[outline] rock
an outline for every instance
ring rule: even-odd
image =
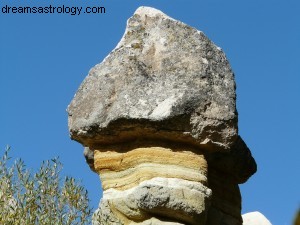
[[[257,212],[253,212],[247,213],[242,215],[243,221],[243,225],[272,225],[268,219],[262,214],[261,213],[256,211]]]
[[[203,155],[198,155],[191,152],[183,152],[178,149],[173,148],[151,147],[146,148],[131,148],[123,153],[124,150],[117,151],[113,151],[113,149],[95,150],[95,160],[94,167],[96,171],[101,171],[101,175],[102,185],[104,190],[112,188],[119,190],[124,190],[136,186],[142,181],[151,179],[157,177],[170,177],[192,181],[199,182],[205,184],[207,183],[207,163]]]
[[[219,174],[224,172],[232,175],[231,179],[240,184],[246,182],[248,178],[254,174],[257,170],[257,166],[253,157],[249,149],[245,143],[239,135],[237,139],[231,149],[230,153],[215,152],[215,153],[208,154],[207,159],[209,162],[210,166],[217,170]]]
[[[71,138],[85,145],[84,155],[87,162],[93,171],[99,174],[104,192],[99,207],[93,215],[93,225],[115,224],[172,225],[242,225],[241,198],[238,184],[246,181],[256,170],[256,164],[249,149],[237,132],[237,121],[235,85],[234,76],[223,51],[215,45],[201,32],[181,22],[174,20],[158,10],[147,7],[140,7],[128,21],[125,33],[117,47],[99,64],[92,68],[74,97],[68,108],[69,120],[69,127]]]
[[[162,222],[161,217],[173,220],[187,224],[199,224],[200,221],[205,221],[207,212],[206,209],[210,203],[211,191],[207,186],[207,162],[202,154],[196,154],[193,149],[182,145],[174,146],[170,145],[166,147],[168,143],[156,142],[159,147],[147,146],[148,143],[143,142],[109,146],[105,146],[103,149],[99,148],[94,150],[94,170],[100,174],[103,190],[103,198],[101,202],[101,209],[99,218],[103,218],[103,211],[108,211],[107,207],[111,208],[111,212],[118,218],[122,215],[121,221],[125,224],[132,222],[142,222],[142,224],[152,223],[154,218],[158,225],[158,221]],[[137,147],[140,145],[144,145],[144,147]]]
[[[174,140],[197,145],[202,148],[216,150],[229,150],[237,138],[237,115],[235,103],[236,96],[234,76],[223,51],[215,45],[201,32],[169,17],[155,9],[141,6],[128,21],[124,36],[116,48],[99,64],[90,70],[89,74],[83,82],[68,108],[71,137],[86,146],[99,146],[119,142],[124,142],[143,137],[148,137],[152,139],[161,139]]]
[[[174,178],[163,178],[158,177],[141,182],[135,187],[123,191],[119,191],[113,188],[104,191],[101,205],[105,205],[111,209],[112,213],[116,215],[121,214],[126,215],[126,220],[124,217],[122,221],[143,221],[142,224],[155,216],[158,218],[167,218],[174,220],[181,221],[188,224],[203,224],[206,220],[206,215],[205,211],[208,206],[211,194],[211,190],[200,183]]]
[[[84,150],[84,156],[86,160],[87,163],[94,172],[96,172],[94,168],[94,153],[89,147],[85,147]]]

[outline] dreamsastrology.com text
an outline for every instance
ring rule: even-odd
[[[12,6],[6,5],[1,8],[1,13],[6,14],[67,14],[72,15],[93,14],[102,14],[106,13],[106,11],[105,7],[101,6],[89,6],[85,7],[79,6],[67,6],[63,5],[59,6],[51,6],[53,5],[45,6]]]

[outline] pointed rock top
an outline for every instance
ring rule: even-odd
[[[189,143],[205,149],[228,150],[237,139],[237,116],[235,102],[235,85],[234,76],[224,53],[201,32],[181,22],[174,20],[158,10],[148,7],[140,7],[128,21],[125,33],[117,47],[106,57],[104,61],[91,69],[68,108],[70,133],[72,138],[88,147],[147,138]]]
[[[170,17],[165,14],[161,11],[157,9],[150,7],[144,6],[139,7],[137,10],[136,10],[134,14],[140,15],[142,18],[149,17],[162,16],[170,19]]]
[[[145,6],[141,6],[135,11],[132,17],[128,19],[126,29],[124,34],[120,41],[115,49],[117,49],[121,47],[124,43],[125,42],[126,34],[130,34],[132,29],[134,29],[134,27],[138,27],[142,24],[146,24],[150,22],[149,21],[154,19],[157,21],[164,19],[166,19],[171,20],[175,22],[179,22],[172,18],[167,15],[161,11],[157,9],[150,7]],[[138,18],[138,22],[133,22],[132,18],[134,18],[136,17]]]

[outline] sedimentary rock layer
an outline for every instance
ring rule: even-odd
[[[165,220],[176,221],[186,224],[203,224],[206,220],[206,209],[210,203],[209,200],[212,191],[200,183],[176,178],[162,178],[156,177],[140,183],[134,187],[123,191],[119,191],[112,188],[104,191],[100,206],[101,207],[94,217],[96,217],[101,221],[110,220],[114,218],[113,220],[119,220],[119,224],[152,224],[150,222],[156,217],[156,224],[164,224],[160,222]],[[108,207],[110,211],[109,217],[106,212]],[[178,223],[169,222],[169,224],[176,224]],[[102,221],[100,224],[104,224]]]
[[[130,149],[132,145],[126,146],[125,142],[121,145],[106,146],[101,150],[93,150],[94,154],[94,170],[100,175],[104,192],[99,211],[95,215],[100,221],[104,221],[104,218],[119,220],[119,224],[145,224],[150,223],[162,224],[163,218],[168,218],[171,224],[178,224],[170,221],[179,221],[190,224],[197,224],[201,221],[206,221],[206,209],[210,202],[211,191],[207,186],[207,163],[203,155],[194,153],[190,148],[184,149],[178,146],[173,148],[159,147],[141,147]],[[106,215],[107,209],[111,211],[109,217]]]
[[[186,151],[173,151],[170,149],[159,147],[152,147],[148,148],[139,148],[131,150],[127,152],[121,153],[117,151],[103,151],[95,150],[95,157],[94,168],[100,175],[104,191],[105,189],[114,188],[118,190],[124,190],[136,186],[142,181],[151,179],[157,177],[161,177],[178,178],[190,181],[200,182],[206,184],[207,180],[206,176],[207,170],[207,165],[206,161],[202,155],[198,155],[194,153]]]
[[[248,148],[237,132],[237,119],[234,75],[222,50],[213,43],[201,32],[181,22],[174,20],[158,10],[147,7],[140,7],[128,21],[125,33],[118,45],[101,63],[92,68],[80,87],[68,108],[70,134],[72,139],[76,140],[85,146],[84,155],[91,169],[100,175],[104,192],[101,202],[93,217],[93,225],[127,225],[132,224],[155,225],[241,225],[241,199],[238,184],[246,181],[256,170],[256,164]]]

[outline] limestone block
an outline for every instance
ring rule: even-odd
[[[124,190],[136,186],[142,181],[151,179],[157,177],[169,177],[183,179],[185,180],[199,182],[203,184],[207,184],[207,179],[206,175],[207,171],[207,163],[203,155],[198,155],[192,152],[186,151],[182,152],[177,149],[173,150],[167,148],[157,147],[150,147],[146,148],[138,148],[121,153],[116,151],[107,150],[103,151],[95,150],[95,161],[94,165],[95,171],[100,174],[102,185],[104,190],[111,188],[114,188],[118,190]]]
[[[212,42],[201,32],[181,22],[174,20],[158,10],[146,7],[140,7],[128,21],[124,35],[115,49],[99,64],[92,68],[77,92],[68,108],[70,133],[72,138],[87,146],[95,146],[132,140],[141,137],[157,138],[191,143],[207,149],[218,150],[229,150],[237,138],[237,115],[235,101],[236,97],[234,75],[223,51]]]
[[[132,188],[123,191],[119,191],[113,188],[106,190],[103,194],[102,205],[108,203],[109,207],[114,215],[120,219],[125,224],[137,223],[142,222],[143,224],[154,216],[157,218],[168,218],[175,221],[180,221],[189,224],[205,224],[206,218],[206,209],[210,203],[209,199],[212,191],[200,183],[174,178],[163,178],[157,177],[142,182]]]
[[[211,41],[201,32],[179,21],[174,20],[160,11],[149,7],[140,7],[128,21],[124,35],[118,45],[102,62],[91,69],[68,107],[68,119],[71,138],[85,145],[84,155],[87,162],[93,171],[99,174],[104,192],[98,208],[93,216],[93,225],[137,225],[242,225],[241,208],[241,197],[238,184],[246,181],[256,170],[256,164],[249,149],[238,134],[237,123],[236,99],[234,75],[223,51]]]
[[[253,212],[247,213],[242,215],[243,221],[243,225],[254,225],[252,224],[259,225],[272,225],[268,219],[262,214],[261,213],[256,211],[257,212]]]
[[[207,213],[207,209],[210,204],[211,191],[207,186],[207,162],[203,154],[199,154],[199,151],[182,145],[170,145],[168,149],[163,142],[156,142],[161,147],[150,147],[151,143],[140,142],[127,144],[104,146],[104,149],[94,149],[94,169],[100,176],[104,192],[100,205],[101,210],[98,211],[98,219],[106,217],[103,212],[107,212],[109,207],[114,218],[118,218],[121,224],[133,224],[138,223],[145,224],[149,223],[156,224],[163,221],[167,223],[171,221],[181,222],[189,224],[205,224]],[[161,218],[167,218],[170,220],[165,221]],[[134,147],[140,145],[148,147]]]

